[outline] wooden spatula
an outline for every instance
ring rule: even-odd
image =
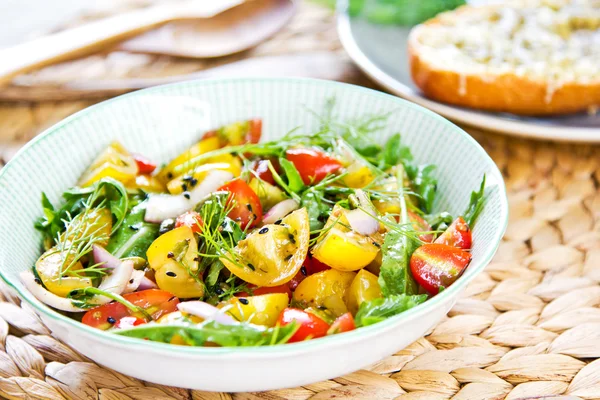
[[[142,9],[117,15],[53,34],[9,48],[0,50],[0,84],[10,81],[16,75],[47,65],[91,53],[99,50],[108,45],[125,39],[150,29],[175,20],[195,18],[210,18],[226,10],[241,4],[244,0],[190,0],[182,2],[175,2],[171,1],[165,4]]]

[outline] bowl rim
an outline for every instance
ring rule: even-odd
[[[245,347],[218,347],[180,346],[164,343],[141,340],[96,329],[59,313],[38,300],[25,289],[18,286],[0,268],[0,277],[39,313],[60,323],[74,328],[89,336],[95,336],[103,341],[112,341],[114,344],[159,352],[188,356],[240,355],[253,356],[287,356],[307,350],[319,350],[331,346],[343,346],[375,336],[400,325],[403,321],[416,318],[427,313],[459,293],[469,282],[489,264],[498,249],[508,224],[508,201],[505,184],[500,170],[481,145],[464,130],[440,115],[419,105],[393,95],[353,84],[311,78],[281,77],[272,78],[264,77],[245,77],[243,78],[222,78],[191,80],[152,87],[118,96],[87,107],[60,121],[48,128],[24,145],[16,154],[0,171],[0,184],[3,177],[11,168],[31,147],[36,146],[58,134],[63,126],[113,103],[175,87],[217,85],[215,84],[258,82],[307,84],[328,86],[334,88],[349,88],[367,95],[380,97],[404,107],[408,107],[425,114],[450,128],[469,142],[489,162],[498,190],[500,210],[500,226],[493,238],[492,243],[475,266],[471,264],[465,273],[450,287],[434,297],[419,305],[402,313],[375,324],[341,334],[328,336],[314,340],[269,346]]]

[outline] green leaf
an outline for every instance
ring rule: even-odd
[[[224,268],[224,264],[219,260],[218,259],[210,265],[206,279],[206,282],[207,286],[214,286],[217,284],[221,270]]]
[[[107,297],[123,305],[132,312],[141,314],[147,321],[151,321],[152,317],[148,314],[144,308],[135,305],[127,300],[122,296],[118,294],[106,291],[93,287],[84,288],[72,290],[67,297],[71,299],[74,306],[85,309],[97,307],[98,305],[89,301],[96,296],[102,296]]]
[[[382,262],[378,281],[381,287],[382,293],[385,297],[393,295],[406,294],[410,295],[418,293],[418,288],[410,271],[410,258],[414,250],[420,245],[415,240],[406,236],[406,233],[402,233],[397,231],[389,231],[386,236],[382,248]]]
[[[115,232],[112,236],[107,246],[107,250],[115,256],[119,258],[132,257],[141,257],[146,259],[146,251],[154,240],[158,237],[159,229],[159,225],[145,222],[144,219],[147,202],[142,202],[131,209],[130,213],[128,214],[123,223]]]
[[[174,336],[182,338],[188,345],[201,346],[208,342],[215,343],[221,346],[228,347],[266,346],[286,343],[297,330],[296,324],[291,324],[281,327],[267,328],[247,323],[242,323],[231,325],[224,325],[211,320],[199,325],[172,325],[152,324],[142,325],[130,329],[113,331],[119,335],[166,343],[170,343]]]
[[[413,191],[417,196],[419,207],[427,214],[431,213],[437,188],[437,179],[432,175],[437,166],[430,164],[415,166],[405,163],[405,168],[408,176],[411,180],[413,185]]]
[[[301,196],[301,207],[306,208],[309,217],[310,231],[313,232],[322,229],[332,208],[322,200],[324,196],[321,191],[308,190]]]
[[[483,208],[485,200],[485,194],[484,196],[485,188],[486,176],[484,175],[481,182],[479,190],[471,193],[469,205],[463,216],[468,225],[472,229],[475,223],[477,218],[481,212]]]
[[[395,134],[389,138],[385,145],[381,154],[381,159],[379,163],[379,168],[384,169],[395,166],[402,162],[412,161],[413,157],[410,149],[406,146],[402,145],[401,140],[400,134]]]
[[[427,300],[427,295],[411,295],[401,294],[399,295],[394,295],[384,298],[379,298],[364,302],[360,306],[355,318],[355,322],[358,327],[371,325],[382,321],[386,319],[399,314],[424,302]]]
[[[279,158],[279,162],[287,178],[288,184],[289,189],[294,193],[298,193],[304,188],[304,184],[300,174],[294,164],[288,160],[284,158]]]

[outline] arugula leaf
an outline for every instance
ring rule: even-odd
[[[367,326],[380,322],[388,318],[399,314],[424,302],[427,300],[427,295],[412,295],[400,294],[383,298],[379,298],[363,302],[360,306],[355,318],[356,327]]]
[[[289,190],[293,192],[298,193],[304,188],[304,184],[300,174],[293,163],[286,159],[281,157],[279,160],[280,165],[283,169],[287,178]]]
[[[205,283],[206,281],[207,286],[214,286],[217,284],[221,270],[224,268],[224,264],[219,260],[218,259],[210,265],[206,279]]]
[[[484,175],[482,179],[480,187],[478,191],[474,191],[471,193],[469,205],[463,216],[468,225],[472,229],[474,225],[477,218],[482,211],[485,200],[484,191],[485,193],[485,188],[486,176]]]
[[[165,343],[170,343],[174,336],[181,337],[188,345],[201,346],[208,342],[215,343],[221,346],[232,347],[266,346],[286,343],[291,338],[298,328],[296,324],[266,328],[248,323],[242,323],[231,325],[223,325],[211,320],[199,325],[173,325],[151,324],[142,325],[129,329],[117,330],[113,333],[124,336],[138,338]]]
[[[405,168],[408,176],[413,184],[413,191],[417,196],[419,207],[426,213],[431,213],[435,197],[437,186],[437,179],[432,175],[437,166],[430,164],[416,166],[405,163]]]
[[[85,207],[84,200],[86,199],[82,196],[76,196],[69,199],[58,209],[53,206],[44,192],[42,192],[42,204],[44,216],[37,219],[33,226],[43,234],[44,247],[47,249],[51,248],[55,243],[55,241],[59,234],[65,230],[65,222],[63,222],[69,218],[69,216],[74,217],[83,211]]]
[[[443,211],[445,212],[441,212],[434,214],[424,215],[424,219],[429,223],[433,230],[444,229],[446,228],[453,222],[454,218],[450,213]]]
[[[322,229],[332,208],[323,201],[324,194],[322,192],[313,190],[307,190],[301,197],[301,207],[306,208],[309,217],[310,231],[313,232]]]
[[[154,240],[158,237],[159,229],[159,225],[145,222],[144,219],[147,203],[145,201],[133,207],[125,219],[123,223],[116,231],[111,238],[107,246],[107,250],[115,256],[119,258],[132,257],[140,257],[146,259],[146,251]]]
[[[386,169],[395,166],[402,162],[412,161],[413,157],[409,147],[402,145],[401,140],[400,134],[395,134],[389,138],[385,145],[381,154],[381,158],[379,161],[379,169]]]
[[[419,245],[415,240],[407,237],[406,233],[395,231],[391,231],[387,233],[381,249],[382,253],[382,262],[378,281],[383,295],[387,297],[393,295],[406,294],[410,295],[418,293],[418,288],[410,271],[410,257]]]

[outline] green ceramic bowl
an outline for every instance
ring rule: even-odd
[[[140,379],[173,386],[216,391],[256,391],[301,385],[341,375],[366,366],[401,349],[420,337],[447,313],[465,287],[489,262],[497,249],[507,224],[508,206],[502,177],[498,169],[479,144],[461,129],[443,118],[417,105],[383,93],[351,85],[324,81],[288,78],[284,79],[229,79],[186,82],[144,90],[101,103],[80,112],[55,125],[26,145],[0,173],[0,274],[37,312],[56,337],[97,362]],[[42,304],[23,288],[18,277],[19,273],[30,268],[40,254],[41,238],[33,226],[34,220],[41,215],[40,192],[45,191],[53,202],[57,202],[64,190],[74,185],[80,175],[96,155],[113,140],[118,139],[129,149],[159,161],[167,161],[196,140],[201,132],[233,121],[262,116],[264,123],[264,140],[277,139],[293,128],[301,126],[309,133],[318,127],[318,122],[306,109],[321,111],[327,99],[333,96],[337,99],[337,111],[341,119],[393,111],[386,129],[380,138],[382,142],[390,135],[399,132],[419,162],[436,164],[440,189],[434,208],[457,214],[466,208],[471,190],[478,188],[483,173],[487,175],[487,203],[473,231],[473,261],[463,276],[452,286],[424,304],[383,322],[351,332],[306,342],[261,348],[194,348],[148,342],[99,331],[68,318]]]

